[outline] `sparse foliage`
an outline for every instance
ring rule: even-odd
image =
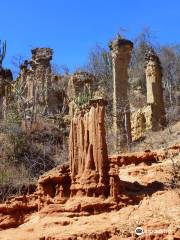
[[[93,97],[93,94],[92,93],[89,89],[85,88],[82,92],[82,93],[79,94],[77,98],[74,99],[74,101],[77,107],[80,107],[88,103],[90,99],[94,98]]]
[[[160,57],[163,68],[163,80],[165,91],[165,95],[166,103],[167,107],[171,107],[175,105],[175,92],[179,90],[180,82],[180,45],[174,45],[170,46],[162,46],[160,49]]]
[[[131,61],[129,69],[129,80],[131,88],[136,89],[140,89],[143,94],[146,94],[146,81],[144,68],[145,64],[145,54],[148,49],[152,47],[154,47],[153,40],[153,35],[150,29],[148,28],[146,28],[135,38],[134,43],[134,48],[133,48]]]
[[[105,89],[106,93],[108,93],[107,95],[112,92],[112,64],[110,51],[98,45],[90,51],[87,66],[84,68],[88,71],[93,74],[96,78],[96,82],[94,84],[96,89],[99,85],[100,87]]]

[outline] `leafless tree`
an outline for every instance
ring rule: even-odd
[[[13,65],[14,69],[13,73],[14,73],[16,77],[18,75],[21,64],[24,62],[25,58],[25,57],[20,54],[16,54],[18,55],[13,56],[11,60],[11,64]]]
[[[129,81],[131,85],[131,88],[138,89],[136,88],[140,88],[142,93],[145,94],[146,94],[146,80],[144,68],[145,64],[145,54],[148,48],[149,49],[151,47],[156,48],[156,46],[154,43],[154,36],[152,32],[149,28],[145,28],[142,32],[140,32],[136,38],[134,40],[134,48],[133,48],[131,61],[129,69]]]
[[[168,103],[169,104],[167,105],[172,107],[175,103],[175,93],[178,89],[180,85],[180,45],[173,45],[171,46],[162,46],[160,49],[160,57],[163,69],[163,81],[165,89],[166,102]]]
[[[112,91],[112,66],[111,55],[109,50],[101,47],[102,46],[96,45],[95,48],[92,49],[89,54],[87,66],[86,64],[85,69],[86,70],[91,73],[96,77],[96,82],[94,83],[95,87],[100,86],[105,89],[105,90],[109,95]]]

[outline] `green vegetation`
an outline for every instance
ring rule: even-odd
[[[78,108],[82,107],[83,105],[88,104],[89,100],[93,98],[93,94],[92,94],[91,90],[90,90],[86,88],[85,88],[82,93],[80,93],[76,99],[74,101]]]

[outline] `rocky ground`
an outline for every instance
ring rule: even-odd
[[[107,199],[91,197],[74,197],[64,201],[56,200],[48,200],[46,205],[42,207],[38,212],[36,202],[38,202],[38,197],[29,197],[31,200],[22,207],[22,199],[10,200],[5,204],[0,204],[0,228],[1,226],[0,237],[1,240],[64,240],[91,240],[95,239],[99,240],[140,239],[180,239],[180,197],[177,168],[179,167],[179,151],[180,147],[177,145],[172,148],[150,152],[144,152],[125,154],[110,157],[110,162],[115,162],[119,167],[119,174],[121,181],[122,194],[121,199],[118,203],[111,199]],[[54,178],[57,173],[57,169],[45,175],[42,179]],[[143,227],[144,233],[140,236],[136,236],[135,231],[136,227]],[[11,228],[17,220],[16,215],[21,212],[26,212],[26,215],[20,215],[22,219],[17,218],[19,222],[15,228]]]
[[[69,214],[58,213],[58,208],[52,212],[49,210],[46,214],[36,213],[31,215],[27,222],[21,225],[17,228],[1,231],[0,235],[0,239],[5,240],[10,240],[14,239],[21,240],[30,240],[34,239],[49,240],[67,240],[88,239],[86,240],[95,239],[100,239],[104,240],[109,239],[113,240],[124,239],[137,239],[135,232],[136,227],[141,226],[145,233],[138,239],[180,239],[180,232],[179,228],[180,220],[180,203],[178,193],[174,190],[170,190],[166,191],[161,191],[154,193],[151,197],[147,196],[137,205],[133,205],[122,208],[118,211],[106,212],[97,215],[81,216],[72,216]],[[81,199],[77,199],[78,202]]]

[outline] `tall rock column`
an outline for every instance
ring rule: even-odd
[[[130,115],[130,111],[129,102],[127,94],[128,86],[128,67],[131,57],[131,52],[133,47],[133,43],[130,40],[122,39],[119,35],[115,40],[111,42],[109,46],[111,51],[112,56],[113,76],[113,128],[115,140],[114,141],[114,149],[116,152],[123,151],[127,150],[128,145],[131,141],[131,130]]]
[[[102,99],[98,99],[94,100],[91,100],[89,105],[79,110],[77,110],[71,122],[70,134],[69,153],[70,164],[72,184],[71,187],[71,196],[79,194],[89,196],[98,196],[102,195],[107,196],[109,189],[109,179],[108,175],[109,167],[106,139],[105,129],[104,122],[104,114],[106,102]]]
[[[51,80],[52,74],[50,61],[52,60],[53,50],[49,48],[36,48],[32,50],[32,59],[31,63],[32,71],[34,72],[33,81],[33,94],[35,103],[34,104],[35,108],[40,108],[35,111],[46,111],[50,110],[48,109],[51,99],[51,93],[52,91],[51,86],[52,88]]]
[[[151,112],[152,130],[157,130],[161,128],[165,125],[166,122],[165,117],[165,110],[163,98],[162,76],[162,70],[159,58],[156,54],[153,49],[149,49],[146,54],[146,62],[145,69],[146,77],[147,97],[147,103],[151,108]]]
[[[63,81],[62,77],[53,73],[51,66],[51,62],[53,55],[53,50],[49,48],[36,48],[32,50],[32,60],[25,60],[21,66],[21,70],[18,78],[16,82],[16,87],[20,86],[23,90],[22,95],[23,93],[23,101],[20,100],[20,104],[26,112],[26,116],[27,116],[35,120],[37,116],[55,116],[55,114],[59,114],[61,111],[65,109],[65,91],[61,87],[62,81]]]

